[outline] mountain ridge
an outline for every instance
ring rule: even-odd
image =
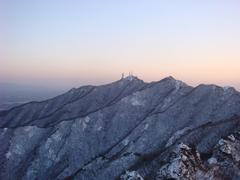
[[[20,107],[18,106],[23,106],[30,103],[40,103],[48,101],[59,97],[60,96],[61,96],[74,90],[77,90],[81,88],[88,87],[94,87],[92,88],[96,87],[110,85],[112,84],[123,80],[127,78],[125,76],[125,78],[109,83],[108,83],[101,85],[84,85],[77,88],[75,88],[75,87],[67,91],[66,92],[48,99],[40,101],[32,101],[16,106],[11,108],[11,109],[5,110],[1,110],[0,112],[3,111],[8,111],[15,108]],[[209,86],[225,89],[232,89],[237,92],[240,93],[235,87],[231,86],[222,86],[215,84],[208,84],[202,83],[196,86],[190,86],[195,88],[199,86]],[[136,76],[132,76],[135,78],[139,80],[144,82],[145,83],[150,85],[151,84],[157,83],[165,79],[171,79],[176,81],[180,81],[184,83],[185,85],[186,83],[180,80],[175,79],[173,76],[168,76],[158,81],[156,81],[146,82],[140,79]],[[186,84],[189,86],[191,85]]]
[[[139,171],[141,177],[146,178],[150,175],[153,180],[156,176],[157,170],[153,172],[151,169],[159,169],[162,165],[157,162],[163,158],[164,149],[174,147],[178,143],[184,143],[190,146],[195,145],[202,156],[212,150],[214,143],[223,137],[239,129],[240,101],[240,93],[234,89],[221,87],[214,85],[200,85],[196,87],[192,87],[170,76],[156,82],[146,83],[136,77],[130,76],[112,83],[100,86],[85,86],[71,90],[66,93],[46,101],[29,103],[0,113],[0,138],[1,142],[0,153],[0,178],[11,179],[102,179],[120,178],[121,174],[127,170]],[[209,147],[208,148],[207,143],[213,144]]]

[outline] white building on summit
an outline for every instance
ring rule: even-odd
[[[127,75],[125,79],[125,75],[126,74],[122,73],[121,78],[122,79],[124,79],[131,81],[135,78],[136,78],[131,71],[130,73],[129,71],[128,77]]]

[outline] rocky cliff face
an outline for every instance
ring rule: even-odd
[[[107,85],[99,86],[85,86],[77,89],[73,89],[62,95],[46,101],[28,103],[0,113],[0,179],[114,179],[199,179],[203,178],[222,179],[239,179],[239,141],[236,133],[240,126],[240,93],[232,88],[224,88],[213,85],[200,85],[194,88],[171,77],[166,78],[158,82],[146,83],[139,79],[131,76]],[[225,141],[220,139],[229,136]]]

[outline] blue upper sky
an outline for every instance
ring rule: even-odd
[[[240,71],[240,1],[236,0],[142,0],[47,0],[0,0],[0,21],[1,25],[0,38],[0,81],[59,86],[77,86],[83,84],[97,84],[107,82],[120,77],[121,73],[132,71],[146,81],[159,79],[165,76],[172,75],[193,85],[203,82],[208,83],[212,82],[222,85],[231,85],[240,87],[239,83]]]

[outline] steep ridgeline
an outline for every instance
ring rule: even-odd
[[[115,179],[162,179],[166,178],[187,179],[185,175],[171,175],[166,167],[171,166],[171,152],[183,142],[187,153],[192,148],[196,153],[190,153],[189,158],[196,158],[196,166],[203,167],[198,160],[210,158],[218,141],[222,138],[240,129],[240,93],[233,88],[224,88],[213,85],[200,85],[194,88],[182,82],[169,77],[157,82],[146,83],[136,77],[130,76],[110,84],[101,86],[85,86],[77,89],[73,89],[64,94],[49,100],[41,102],[33,102],[16,107],[9,110],[0,112],[0,179],[30,179],[84,179],[89,180],[94,179],[98,180]],[[196,173],[197,171],[189,169],[189,173]],[[199,176],[190,175],[193,179]],[[195,157],[198,152],[200,157]]]

